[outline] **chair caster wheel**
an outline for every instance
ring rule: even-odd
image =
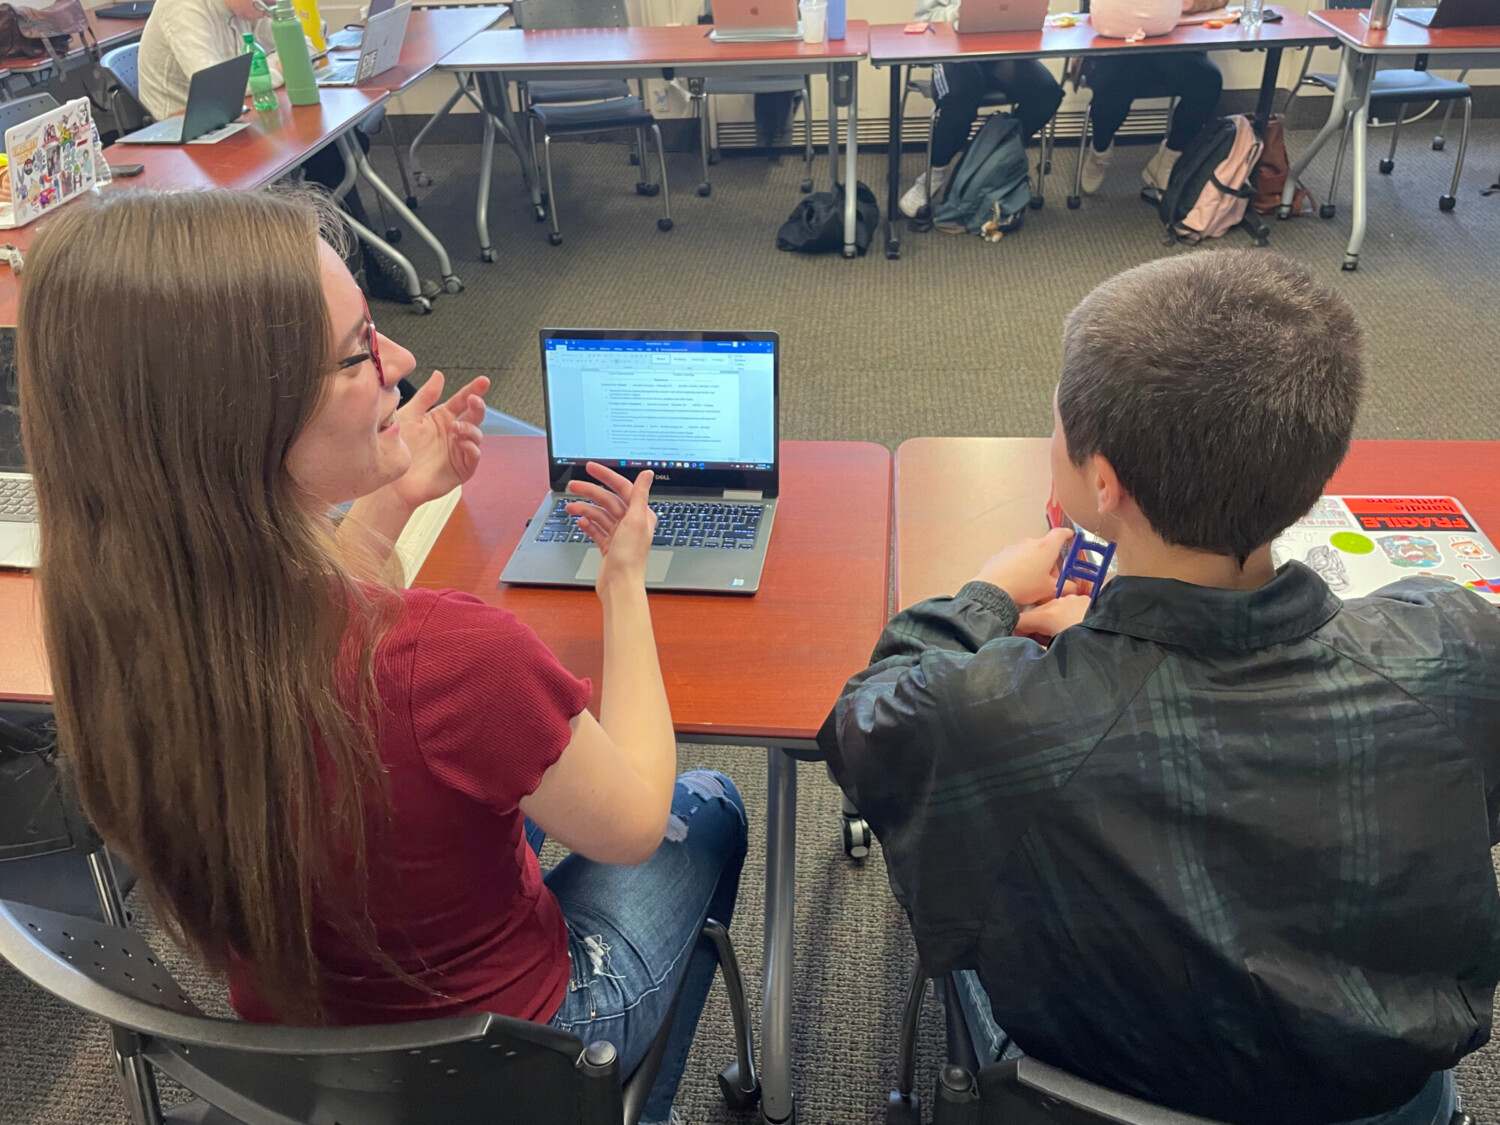
[[[563,238],[560,233],[553,232],[548,234],[548,240],[551,245],[557,246],[562,244]]]
[[[1292,210],[1290,205],[1279,205],[1277,211],[1277,216],[1278,220],[1289,220],[1292,216]]]
[[[1341,267],[1344,272],[1353,272],[1357,270],[1358,266],[1358,256],[1345,254]]]
[[[1390,174],[1394,168],[1394,161],[1390,159],[1381,159],[1378,164],[1378,169],[1381,174]]]
[[[636,192],[640,195],[650,197],[655,197],[660,191],[660,185],[655,183],[639,182],[636,185]]]
[[[1443,151],[1445,147],[1445,138],[1441,136],[1435,136],[1431,146],[1433,151]]]
[[[760,1101],[761,1091],[758,1081],[749,1089],[745,1089],[741,1083],[739,1063],[737,1060],[730,1063],[719,1072],[718,1079],[722,1098],[728,1108],[735,1111],[742,1112],[755,1106]]]
[[[408,195],[405,199],[406,206],[412,210],[418,209],[419,201],[415,195]]]
[[[1044,207],[1045,199],[1041,196],[1034,196],[1029,200],[1029,205],[1032,210],[1039,210]]]
[[[450,294],[456,294],[461,293],[464,289],[464,285],[461,279],[455,275],[449,275],[443,278],[443,292]]]
[[[433,311],[433,306],[430,298],[426,296],[420,296],[412,299],[412,310],[415,315],[428,315]]]
[[[386,228],[383,233],[385,241],[392,245],[400,244],[403,232],[398,228]]]
[[[811,178],[807,178],[802,180],[799,186],[801,193],[806,194],[811,193],[815,184]]]
[[[496,255],[493,248],[482,248],[480,252],[481,261],[488,263],[493,263],[496,259]]]
[[[1078,196],[1068,196],[1066,200],[1066,207],[1071,210],[1078,210],[1081,206],[1081,198]]]
[[[707,197],[711,196],[712,184],[705,182],[698,185],[695,192],[701,197]]]
[[[1318,213],[1320,218],[1325,220],[1332,219],[1336,213],[1336,205],[1330,203],[1320,204]]]
[[[885,1117],[885,1125],[921,1125],[921,1097],[915,1091],[908,1095],[904,1095],[893,1089],[888,1094]]]
[[[431,176],[424,171],[416,171],[414,178],[417,186],[423,188],[428,188],[432,187],[434,182]]]
[[[843,251],[843,256],[845,259],[854,260],[857,256],[857,251],[846,247]]]
[[[657,225],[658,230],[665,232],[673,229],[674,224],[672,219],[668,218],[658,218]]]
[[[852,859],[861,860],[868,856],[872,840],[872,834],[869,824],[864,818],[857,816],[844,816],[842,824],[842,844],[846,856]]]
[[[443,291],[441,287],[436,283],[430,280],[424,280],[421,284],[421,292],[423,296],[430,300],[438,297]]]
[[[1456,205],[1456,198],[1451,195],[1442,195],[1439,200],[1439,210],[1445,213],[1453,211]]]

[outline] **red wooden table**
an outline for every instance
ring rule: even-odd
[[[1265,57],[1256,113],[1257,129],[1262,129],[1270,116],[1283,49],[1331,44],[1337,41],[1330,30],[1278,4],[1282,20],[1248,31],[1236,23],[1215,29],[1203,24],[1181,24],[1165,35],[1133,41],[1097,35],[1085,14],[1071,27],[1048,26],[1028,32],[958,34],[949,23],[933,23],[921,34],[905,34],[906,24],[877,25],[870,29],[869,57],[873,67],[890,67],[890,138],[888,149],[886,228],[886,257],[899,258],[900,244],[897,204],[900,193],[902,110],[906,67],[954,61],[974,61],[1013,58],[1065,58],[1107,55],[1117,52],[1155,52],[1263,50]]]
[[[1049,438],[915,438],[902,443],[895,455],[894,512],[896,605],[900,609],[928,597],[953,593],[976,573],[981,563],[1005,545],[1046,531],[1043,509],[1050,491]],[[1500,441],[1355,441],[1346,460],[1324,491],[1333,494],[1365,493],[1453,495],[1462,501],[1482,528],[1492,535],[1500,534],[1500,496],[1490,484],[1500,477]]]

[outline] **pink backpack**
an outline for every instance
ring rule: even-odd
[[[1173,237],[1190,243],[1222,236],[1242,221],[1254,192],[1250,179],[1263,147],[1248,116],[1234,115],[1211,122],[1188,147],[1173,168],[1167,189],[1159,203],[1159,215]]]

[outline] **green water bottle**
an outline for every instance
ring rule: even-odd
[[[290,0],[278,0],[272,19],[272,33],[281,65],[284,82],[292,106],[318,104],[319,92],[314,75],[308,46],[301,23]]]
[[[253,33],[244,33],[245,52],[252,55],[249,83],[254,108],[258,111],[264,112],[277,110],[278,100],[274,90],[274,84],[265,52],[256,41]]]

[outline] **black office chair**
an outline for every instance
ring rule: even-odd
[[[947,1038],[947,1061],[934,1083],[932,1125],[1220,1125],[1209,1119],[1176,1111],[1109,1089],[1027,1056],[980,1066],[975,1048],[959,1006],[956,980],[951,973],[941,979]],[[886,1125],[918,1125],[921,1119],[920,1097],[915,1091],[915,1046],[921,1009],[931,977],[918,965],[913,975],[902,1018],[898,1088],[888,1094]],[[1450,1125],[1477,1125],[1471,1117],[1459,1110],[1450,1118]]]
[[[1429,55],[1417,55],[1411,68],[1380,69],[1371,77],[1370,112],[1385,121],[1390,110],[1391,145],[1387,155],[1377,165],[1382,175],[1393,172],[1397,145],[1409,104],[1444,104],[1446,108],[1438,133],[1434,137],[1431,148],[1440,152],[1445,146],[1445,134],[1453,105],[1461,102],[1463,107],[1463,124],[1449,193],[1439,197],[1439,210],[1446,212],[1454,210],[1469,137],[1472,111],[1472,89],[1464,80],[1468,70],[1461,70],[1457,79],[1443,78],[1428,71]],[[1336,214],[1335,196],[1341,176],[1353,122],[1352,111],[1345,118],[1328,196],[1319,209],[1320,218],[1329,219]],[[1337,74],[1309,73],[1314,50],[1307,49],[1302,70],[1289,93],[1284,114],[1288,114],[1303,84],[1333,92],[1337,85]],[[1370,7],[1370,0],[1330,0],[1330,8],[1366,9]]]
[[[139,41],[109,50],[101,57],[100,64],[106,74],[105,93],[111,113],[121,133],[129,133],[151,124],[154,119],[139,99]]]
[[[134,1084],[131,1111],[135,1125],[321,1125],[339,1121],[361,1125],[409,1125],[413,1122],[565,1122],[576,1125],[635,1125],[660,1066],[672,1015],[636,1072],[621,1086],[616,1048],[604,1041],[587,1044],[551,1027],[489,1014],[380,1026],[300,1028],[209,1018],[201,1013],[138,935],[34,907],[0,901],[0,956],[35,985],[110,1025]],[[719,956],[734,1017],[738,1057],[719,1077],[724,1098],[735,1108],[749,1108],[760,1096],[738,967],[726,929],[711,920],[702,931]],[[164,1112],[157,1099],[154,1076],[158,1069],[197,1097]]]
[[[51,708],[44,704],[0,703],[0,897],[102,921],[124,928],[130,920],[122,902],[134,879],[127,868],[113,859],[63,787],[55,762],[55,730]]]

